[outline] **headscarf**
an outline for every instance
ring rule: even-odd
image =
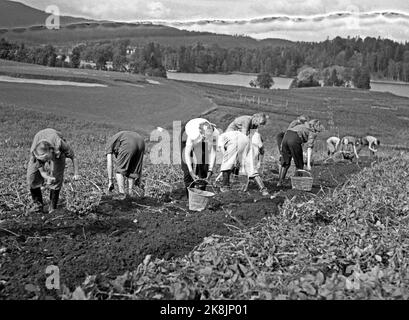
[[[303,123],[307,122],[308,121],[308,117],[303,115],[301,115],[297,118],[298,122]]]
[[[46,140],[40,140],[34,149],[34,151],[33,152],[36,159],[43,162],[47,161],[50,157],[50,153],[52,152],[53,148],[53,146]]]
[[[310,127],[311,128],[312,128],[314,132],[319,133],[317,132],[321,132],[325,130],[325,128],[321,123],[319,120],[315,119],[311,120],[308,123]]]
[[[256,113],[258,114],[254,114],[252,120],[252,124],[256,127],[258,127],[262,125],[265,125],[267,121],[267,115],[266,117],[265,113]]]
[[[212,123],[208,122],[204,122],[199,125],[199,130],[202,137],[202,138],[207,140],[211,138],[213,135],[216,125]]]

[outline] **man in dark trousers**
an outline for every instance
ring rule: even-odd
[[[311,160],[312,150],[318,133],[324,130],[324,128],[319,120],[311,120],[311,121],[297,125],[287,130],[282,141],[281,148],[281,166],[279,174],[279,181],[277,186],[281,187],[291,163],[291,160],[294,159],[296,169],[303,170],[304,166],[303,149],[302,145],[306,143],[307,151],[307,170],[311,171]]]

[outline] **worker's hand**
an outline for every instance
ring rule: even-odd
[[[190,175],[194,181],[198,180],[200,178],[192,171],[188,172],[190,173]]]
[[[73,180],[76,181],[80,180],[81,178],[82,177],[78,174],[76,174],[73,176]]]
[[[206,179],[207,180],[208,180],[212,177],[213,173],[212,171],[208,171],[208,173]]]
[[[48,185],[52,184],[56,182],[56,178],[51,176],[49,176],[46,178],[46,182]]]
[[[306,167],[307,171],[311,171],[312,169],[311,165],[307,165],[307,169]]]

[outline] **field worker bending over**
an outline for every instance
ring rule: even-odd
[[[356,138],[352,136],[346,136],[341,139],[340,146],[340,151],[343,155],[344,159],[352,161],[354,157],[355,156],[358,160],[359,158],[358,153],[356,147],[360,145],[359,139]]]
[[[251,130],[257,130],[261,126],[267,124],[267,118],[266,114],[262,113],[258,113],[251,116],[250,115],[246,115],[238,117],[227,127],[226,132],[237,131],[242,132],[245,136],[250,136]],[[240,162],[237,162],[232,172],[236,175],[240,174],[239,173],[240,167]]]
[[[269,194],[260,177],[258,171],[258,158],[263,147],[261,138],[256,131],[251,139],[240,131],[229,131],[231,132],[226,132],[220,135],[218,143],[218,147],[221,151],[223,155],[223,158],[221,166],[221,170],[223,179],[222,183],[221,192],[226,192],[230,190],[230,176],[234,167],[235,167],[237,160],[243,164],[241,172],[242,173],[247,175],[249,179],[253,179],[258,184],[260,191],[264,196],[268,196]]]
[[[328,156],[332,156],[335,154],[338,149],[341,139],[337,137],[333,136],[333,137],[328,138],[326,142],[327,144],[327,150]]]
[[[187,188],[195,181],[200,179],[207,180],[211,178],[216,160],[216,150],[217,142],[220,132],[216,129],[215,125],[211,123],[207,120],[202,118],[195,118],[188,122],[185,127],[186,140],[183,139],[184,134],[182,132],[182,166],[181,166],[184,176],[184,182],[188,196]],[[199,188],[203,190],[206,188],[206,183],[197,183]]]
[[[298,170],[303,170],[304,167],[303,150],[302,146],[305,142],[307,149],[307,170],[311,170],[311,156],[315,141],[319,132],[325,130],[319,120],[312,120],[303,124],[299,124],[287,130],[282,141],[281,154],[281,166],[279,174],[279,181],[277,187],[281,187],[291,163],[291,160],[294,159],[295,165]]]
[[[306,123],[308,121],[308,117],[301,115],[295,120],[291,122],[287,129],[288,130],[296,126],[297,125]],[[276,137],[277,145],[279,149],[280,154],[281,152],[281,146],[283,138],[284,138],[285,132],[280,132]]]
[[[368,135],[369,136],[362,137],[360,140],[360,145],[358,148],[357,152],[359,153],[363,146],[368,146],[371,156],[374,156],[377,151],[378,151],[375,147],[376,145],[376,147],[380,146],[380,141],[378,138]]]
[[[239,131],[243,133],[244,135],[249,136],[251,130],[254,130],[267,123],[267,116],[263,113],[257,113],[252,116],[246,115],[238,117],[230,124],[226,130],[226,132],[235,131]]]
[[[123,201],[127,196],[125,188],[125,178],[127,179],[128,185],[128,192],[131,197],[133,194],[133,189],[134,185],[143,188],[141,183],[142,177],[143,160],[145,151],[145,143],[143,137],[136,132],[128,131],[121,131],[110,138],[107,143],[106,149],[108,178],[108,192],[114,191],[113,176],[114,167],[113,164],[113,156],[115,156],[116,168],[116,179],[120,195],[118,199]]]
[[[29,211],[33,213],[42,213],[44,205],[42,196],[41,187],[45,182],[49,185],[50,191],[50,206],[49,213],[54,212],[57,208],[60,193],[63,183],[66,161],[66,157],[72,160],[74,169],[74,180],[79,180],[78,167],[78,161],[73,151],[62,136],[62,134],[54,129],[49,128],[39,131],[35,136],[30,151],[30,158],[27,170],[27,181],[33,202],[33,206]]]

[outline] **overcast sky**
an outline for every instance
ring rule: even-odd
[[[67,15],[83,16],[91,18],[124,21],[157,21],[189,30],[206,31],[233,34],[244,34],[257,38],[276,37],[294,40],[321,40],[329,37],[354,35],[387,37],[402,41],[409,40],[409,0],[403,0],[151,0],[20,0],[26,4],[43,10],[49,5],[57,5],[60,9],[62,14]],[[400,15],[367,15],[374,12],[396,12]],[[352,14],[342,17],[333,16],[337,12],[348,12]],[[259,19],[268,17],[284,17],[283,19],[267,20]],[[202,20],[226,20],[224,24],[218,22]]]

